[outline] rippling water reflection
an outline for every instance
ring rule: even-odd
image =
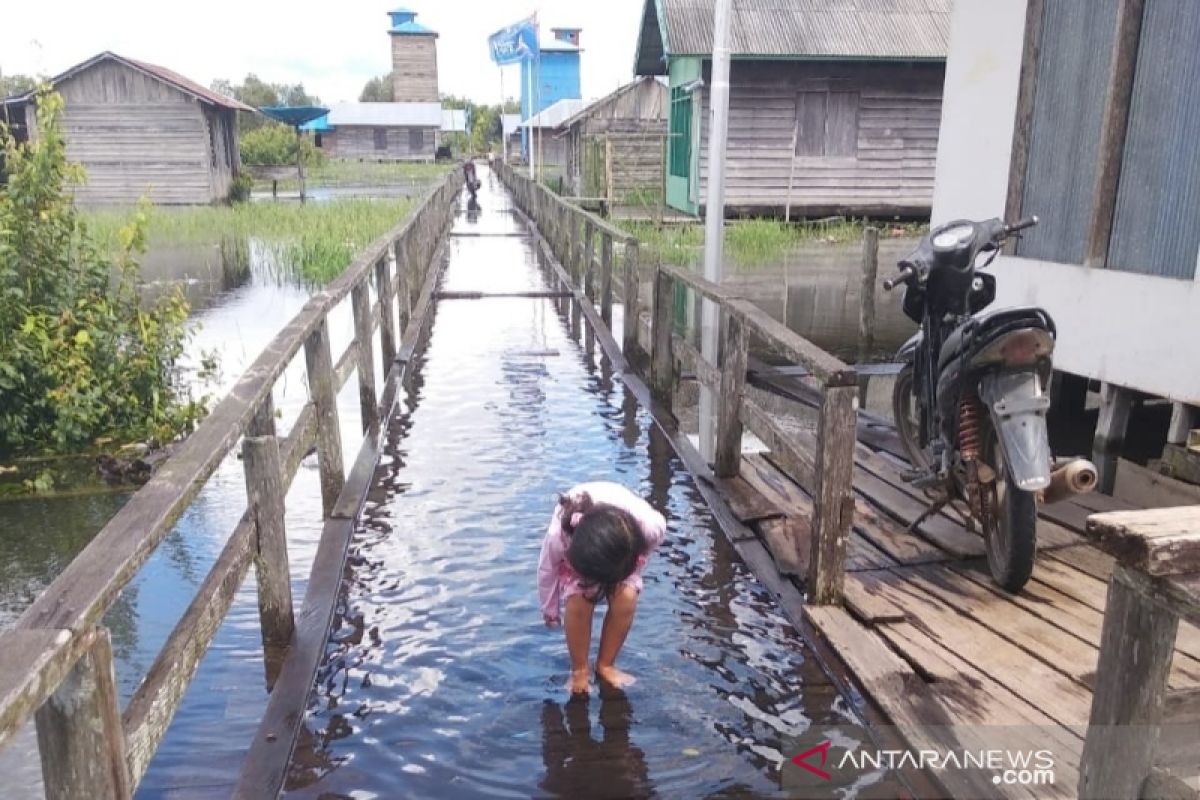
[[[344,592],[287,787],[295,797],[759,797],[779,794],[775,768],[787,753],[784,737],[847,718],[847,708],[798,636],[719,534],[686,473],[622,388],[586,361],[548,299],[443,300],[436,312],[430,342],[376,477],[352,552]],[[668,539],[646,570],[646,587],[620,664],[639,679],[626,693],[594,691],[590,699],[566,701],[568,662],[562,632],[542,627],[534,585],[537,556],[556,492],[580,481],[604,477],[620,481],[644,495],[669,519]],[[518,238],[455,238],[444,285],[457,289],[546,288],[525,240]],[[489,195],[478,224],[492,231],[513,225],[502,197]]]

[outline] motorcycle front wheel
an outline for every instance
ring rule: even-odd
[[[1037,499],[1035,493],[1021,490],[1011,486],[1007,478],[1008,470],[996,433],[992,432],[982,459],[995,471],[995,480],[983,490],[989,503],[982,522],[988,565],[993,579],[1005,592],[1018,593],[1030,578],[1036,557],[1037,541]]]
[[[920,411],[914,389],[914,369],[910,364],[903,367],[896,376],[892,396],[893,419],[903,448],[915,470],[927,470],[930,463],[920,440]]]

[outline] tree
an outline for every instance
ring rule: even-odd
[[[306,92],[302,83],[292,84],[277,84],[265,82],[253,73],[249,73],[241,84],[234,84],[226,79],[216,79],[211,85],[213,91],[229,96],[254,108],[273,106],[297,106],[320,105],[319,98]],[[267,120],[259,115],[243,115],[240,121],[241,129],[247,131],[257,129],[267,124]]]
[[[38,79],[28,75],[18,73],[6,75],[0,70],[0,98],[5,98],[26,93],[36,88],[39,82]]]
[[[360,94],[359,102],[394,102],[394,90],[392,72],[368,80]]]

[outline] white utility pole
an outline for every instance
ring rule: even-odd
[[[725,161],[728,127],[730,55],[729,38],[731,24],[732,0],[716,0],[711,74],[708,173],[706,202],[704,278],[719,285],[723,277],[723,241],[725,202]],[[715,391],[701,383],[699,413],[699,439],[701,454],[711,464],[715,457],[716,426]],[[718,306],[706,298],[702,304],[701,327],[701,352],[704,359],[715,367],[719,348],[720,319]]]

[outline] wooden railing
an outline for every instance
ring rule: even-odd
[[[1195,797],[1195,780],[1200,770],[1200,689],[1169,690],[1168,681],[1181,619],[1200,624],[1200,506],[1096,514],[1088,518],[1087,531],[1097,545],[1117,559],[1109,585],[1091,712],[1080,768],[1079,797],[1084,798]]]
[[[353,519],[358,513],[377,459],[381,427],[395,404],[397,388],[423,330],[437,277],[433,258],[453,215],[462,178],[456,171],[431,189],[408,217],[356,257],[344,274],[312,298],[270,343],[207,418],[0,639],[0,747],[34,716],[47,798],[128,798],[139,784],[251,563],[255,565],[268,686],[275,686],[267,711],[288,701],[300,709],[287,727],[277,725],[270,736],[286,764],[329,624]],[[110,636],[101,619],[240,439],[248,499],[247,511],[123,712],[119,709]],[[326,526],[301,614],[293,612],[283,501],[305,455],[315,442]],[[310,398],[286,437],[277,436],[272,395],[276,383],[300,348],[304,348]],[[357,373],[364,431],[363,446],[348,479],[345,472],[336,400],[338,389]],[[350,296],[356,336],[336,361],[330,350],[329,313]],[[375,330],[385,385],[379,393],[373,369]],[[291,692],[303,683],[296,699],[278,697],[286,675]],[[342,543],[330,536],[330,525],[337,521]],[[338,576],[331,588],[326,573]]]
[[[808,601],[818,604],[841,603],[846,554],[854,512],[852,478],[858,397],[858,377],[854,369],[779,323],[750,301],[683,269],[659,264],[653,268],[653,293],[650,305],[648,381],[658,406],[670,412],[680,374],[678,353],[690,354],[698,379],[717,393],[717,426],[713,473],[716,478],[736,477],[740,468],[743,428],[751,431],[765,443],[779,462],[813,498],[811,532],[798,525],[792,530],[808,539],[794,542],[798,562],[807,564]],[[612,327],[611,245],[615,240],[624,243],[623,286],[623,352],[635,363],[631,355],[640,350],[638,336],[642,307],[639,302],[639,245],[635,238],[502,164],[501,177],[513,193],[519,207],[535,221],[587,301],[596,301],[593,279],[595,236],[601,236],[599,299],[603,324]],[[817,421],[812,432],[788,427],[745,392],[751,337],[758,337],[768,348],[807,371],[821,393]],[[676,330],[672,319],[676,284],[683,285],[720,306],[722,330],[719,365],[706,362]]]

